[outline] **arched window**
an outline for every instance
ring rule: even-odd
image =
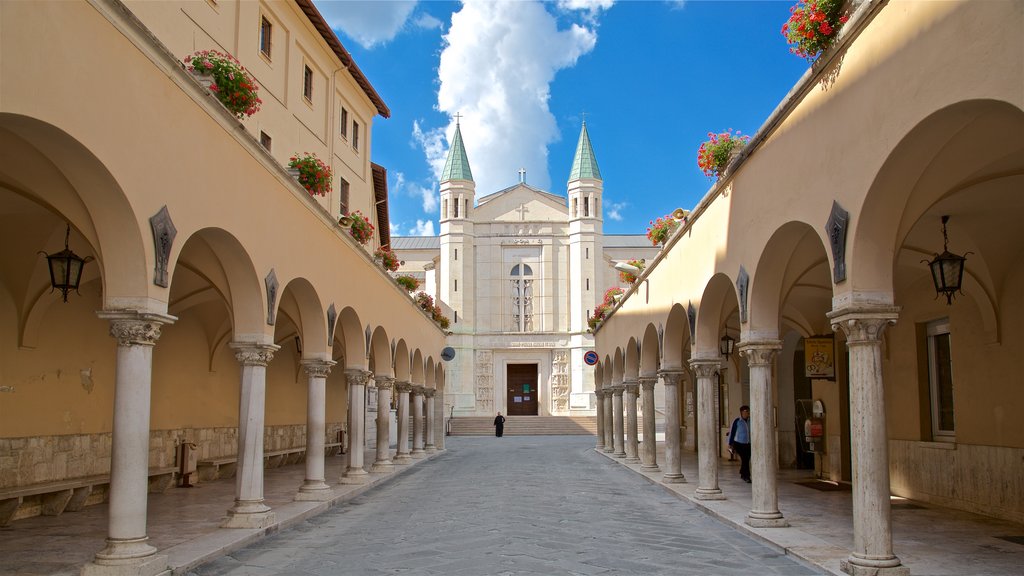
[[[510,271],[511,283],[512,331],[526,332],[533,330],[533,272],[530,266],[524,263],[514,265]]]

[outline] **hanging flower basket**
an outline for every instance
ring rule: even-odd
[[[639,275],[645,268],[645,259],[635,259],[627,261],[626,263],[639,269],[639,272],[636,274],[620,271],[619,276],[620,281],[629,284],[635,283],[637,280]]]
[[[420,283],[417,279],[412,276],[408,275],[400,275],[395,278],[396,282],[404,288],[407,292],[411,293],[416,291],[419,287]]]
[[[353,238],[361,244],[365,244],[373,238],[375,228],[365,216],[360,211],[356,210],[349,215],[352,220],[350,231]]]
[[[667,215],[650,222],[647,231],[647,236],[654,246],[664,245],[678,226],[680,222],[671,215]]]
[[[301,155],[291,156],[288,166],[289,170],[298,180],[301,185],[313,196],[324,196],[332,190],[333,174],[331,168],[314,154],[306,152]]]
[[[841,28],[848,20],[848,15],[841,14],[842,0],[801,0],[790,9],[791,17],[782,27],[781,32],[791,46],[790,51],[803,58],[812,61],[832,44]]]
[[[232,56],[211,50],[202,50],[183,59],[187,69],[195,75],[205,87],[210,90],[225,107],[240,119],[244,119],[258,112],[263,101],[257,96],[258,88],[257,83],[243,66]]]
[[[721,178],[732,161],[749,141],[750,136],[741,136],[738,130],[734,135],[730,129],[722,133],[708,133],[709,140],[702,143],[698,151],[697,160],[698,166],[706,176]]]
[[[389,246],[382,246],[374,252],[374,260],[384,268],[393,273],[399,269],[401,262],[391,249]]]

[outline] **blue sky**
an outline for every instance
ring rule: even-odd
[[[709,131],[736,130],[753,135],[809,65],[790,52],[780,31],[793,2],[562,0],[542,3],[529,0],[450,2],[315,0],[318,7],[392,111],[391,119],[375,119],[372,159],[388,169],[393,235],[435,234],[437,230],[437,180],[458,111],[479,197],[517,183],[519,167],[527,168],[526,182],[563,196],[584,112],[604,181],[605,233],[644,233],[649,221],[678,207],[693,208],[713,182],[697,169],[695,152]]]

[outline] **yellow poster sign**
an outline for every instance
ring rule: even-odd
[[[830,379],[835,379],[834,358],[834,339],[830,337],[811,337],[804,339],[805,359],[805,373],[807,378]]]

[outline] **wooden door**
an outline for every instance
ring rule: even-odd
[[[506,380],[507,396],[506,406],[508,415],[537,415],[539,406],[537,385],[538,381],[538,364],[508,364],[507,369],[507,376]]]

